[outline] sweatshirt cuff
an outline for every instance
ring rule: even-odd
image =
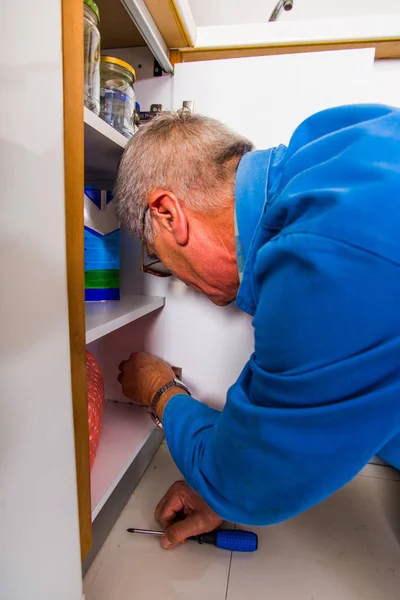
[[[182,394],[175,394],[168,402],[165,407],[162,420],[164,431],[169,449],[174,460],[184,477],[189,483],[191,479],[192,471],[193,466],[189,458],[192,454],[191,450],[196,446],[196,437],[205,430],[213,427],[221,412],[206,405],[188,395]]]

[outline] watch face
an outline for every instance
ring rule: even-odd
[[[174,379],[174,384],[178,387],[179,387],[183,389],[190,395],[191,395],[189,390],[187,386],[181,381],[178,379]]]

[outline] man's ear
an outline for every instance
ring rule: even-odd
[[[158,189],[152,193],[148,201],[149,206],[153,220],[157,229],[161,232],[169,232],[173,237],[178,245],[183,246],[188,243],[189,226],[187,217],[180,203],[175,194],[168,190]]]

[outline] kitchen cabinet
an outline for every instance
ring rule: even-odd
[[[368,101],[396,102],[395,92],[389,84],[376,87],[374,83],[374,50],[359,50],[289,56],[247,58],[175,65],[175,75],[162,82],[163,86],[168,82],[170,105],[163,103],[165,109],[178,109],[185,100],[193,100],[196,111],[219,119],[249,138],[260,148],[288,142],[292,132],[301,121],[314,112],[338,104]],[[153,317],[149,317],[149,325],[142,338],[133,326],[115,331],[111,337],[89,346],[100,362],[106,377],[106,397],[120,401],[122,397],[116,379],[118,362],[130,355],[139,337],[144,348],[183,368],[184,377],[197,397],[222,407],[225,400],[225,392],[236,378],[252,351],[252,331],[249,316],[238,313],[233,307],[222,309],[210,305],[208,300],[189,290],[180,282],[163,281],[139,272],[139,243],[123,231],[121,285],[132,294],[147,294],[151,297],[166,297],[166,306]],[[142,107],[149,108],[150,104],[158,101],[159,78],[137,81],[136,94]],[[162,93],[168,102],[165,88]]]
[[[116,378],[119,362],[135,350],[146,349],[183,368],[184,378],[198,398],[222,408],[226,390],[239,373],[252,350],[251,319],[233,307],[219,309],[178,282],[158,280],[140,272],[140,244],[122,231],[121,250],[121,303],[110,305],[93,305],[84,307],[83,250],[83,187],[85,181],[111,188],[126,139],[83,107],[83,29],[81,0],[65,0],[61,5],[45,0],[34,6],[23,0],[8,6],[10,20],[0,19],[0,40],[14,51],[5,68],[4,116],[1,125],[5,159],[1,167],[6,199],[2,222],[2,242],[7,263],[0,273],[4,298],[2,334],[5,352],[2,361],[2,404],[5,409],[5,455],[4,500],[7,527],[3,526],[3,545],[7,548],[6,575],[2,580],[6,599],[39,598],[80,599],[79,533],[82,560],[88,555],[94,522],[94,554],[162,440],[161,432],[152,425],[143,408],[124,403]],[[161,101],[164,109],[178,109],[184,100],[194,100],[195,110],[221,120],[262,147],[288,142],[292,130],[308,115],[325,107],[351,102],[382,102],[396,104],[400,95],[397,73],[374,67],[373,50],[256,57],[176,64],[174,70],[168,47],[153,18],[149,20],[143,2],[123,2],[131,8],[121,16],[127,28],[123,51],[133,37],[138,45],[128,52],[148,57],[147,44],[168,73],[160,77],[140,78],[135,87],[142,110]],[[102,438],[90,480],[88,444],[85,349],[92,350],[103,370],[107,403]],[[119,44],[120,26],[108,29],[109,45]],[[38,92],[46,88],[46,105],[39,101]],[[29,295],[20,284],[24,279]]]

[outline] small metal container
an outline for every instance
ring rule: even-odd
[[[133,85],[136,79],[135,70],[126,62],[116,58],[108,56],[101,56],[100,77],[100,116],[104,120],[129,139],[134,134],[134,114],[136,102],[135,94]]]

